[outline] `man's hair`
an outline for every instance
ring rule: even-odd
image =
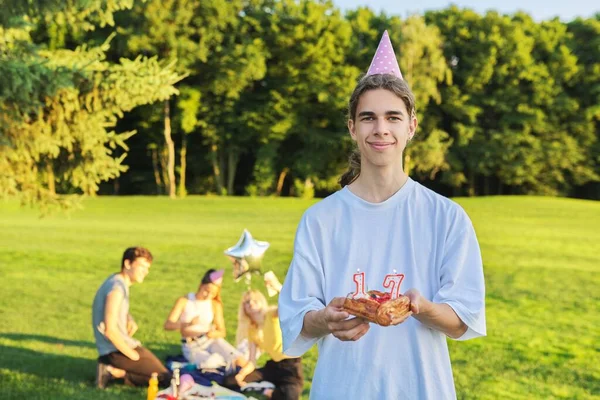
[[[121,269],[125,268],[125,261],[127,260],[131,263],[135,261],[135,259],[140,258],[144,258],[151,262],[153,261],[153,257],[149,250],[143,247],[129,247],[124,251],[122,259]]]
[[[414,95],[407,83],[403,79],[391,74],[375,74],[365,76],[359,81],[350,98],[348,108],[348,118],[355,122],[358,104],[361,96],[365,93],[371,90],[384,89],[393,93],[403,101],[410,116],[412,117],[416,115],[416,101]],[[360,153],[358,149],[355,149],[350,156],[348,170],[340,177],[339,184],[343,187],[353,182],[360,174]]]

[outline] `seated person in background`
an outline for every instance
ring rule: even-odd
[[[99,353],[96,386],[103,389],[111,378],[124,378],[126,384],[137,386],[147,386],[152,373],[157,372],[160,386],[165,387],[170,384],[171,374],[153,353],[141,346],[141,342],[131,337],[137,329],[135,322],[129,313],[129,287],[136,283],[142,283],[149,271],[152,261],[152,255],[147,249],[140,247],[132,247],[125,250],[122,258],[121,271],[112,275],[105,280],[98,290],[93,301],[92,320],[96,346]]]
[[[226,334],[221,296],[221,288],[224,271],[220,270],[209,269],[204,275],[196,293],[190,293],[186,296],[178,298],[169,315],[164,325],[164,330],[179,330],[182,338],[182,353],[188,361],[195,364],[199,368],[215,368],[223,366],[241,367],[244,372],[249,373],[254,369],[254,365],[250,362],[236,349],[224,339]]]
[[[260,291],[250,290],[243,294],[239,307],[238,324],[236,339],[238,344],[247,338],[250,345],[250,361],[256,363],[255,355],[258,348],[267,353],[271,358],[264,366],[250,373],[241,370],[235,377],[231,376],[226,378],[224,386],[237,390],[252,382],[267,381],[275,384],[275,389],[267,389],[262,393],[273,400],[294,400],[299,399],[303,388],[303,375],[301,358],[292,358],[283,354],[282,347],[282,335],[280,327],[277,306],[269,306],[265,297]],[[274,275],[265,274],[265,282],[269,291],[279,291],[281,286]]]

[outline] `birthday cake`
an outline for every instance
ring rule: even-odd
[[[402,322],[412,314],[410,310],[410,300],[407,296],[401,295],[393,299],[391,293],[374,290],[370,290],[363,296],[359,297],[349,294],[344,303],[343,309],[352,315],[363,318],[371,322],[376,323],[382,326],[396,325]]]

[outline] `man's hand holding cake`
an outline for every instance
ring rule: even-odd
[[[376,323],[382,326],[387,326],[400,324],[412,314],[410,307],[411,303],[409,297],[401,295],[393,300],[390,292],[382,292],[375,290],[371,290],[363,297],[353,298],[351,295],[344,300],[343,309],[352,315],[363,318],[371,322]]]
[[[324,309],[307,313],[304,318],[304,326],[302,331],[302,335],[318,337],[330,334],[342,341],[356,341],[363,337],[370,329],[370,320],[362,316],[357,316],[354,318],[348,318],[354,314],[344,308],[347,298],[345,297],[334,297]],[[392,321],[387,325],[396,325],[401,323],[411,315],[420,320],[423,312],[427,312],[431,307],[427,306],[433,303],[428,301],[415,289],[410,289],[402,297],[408,299],[410,306],[409,312],[400,312],[397,320]]]
[[[393,274],[387,274],[382,285],[391,290],[388,292],[383,292],[376,290],[371,290],[365,293],[365,273],[359,270],[352,276],[356,286],[355,292],[348,294],[344,302],[342,309],[355,316],[383,326],[387,326],[400,324],[412,314],[410,297],[400,294],[400,285],[405,275],[396,273],[395,269]]]
[[[307,336],[319,337],[330,334],[342,341],[357,341],[368,332],[371,323],[376,323],[382,326],[398,325],[412,315],[416,315],[426,307],[427,300],[415,289],[408,290],[404,295],[400,294],[400,284],[405,275],[395,274],[387,275],[384,280],[384,287],[389,288],[391,292],[384,292],[373,290],[364,292],[365,272],[355,273],[353,277],[357,290],[346,297],[334,297],[324,309],[307,313],[304,318],[302,333]],[[348,318],[353,315],[357,318]]]

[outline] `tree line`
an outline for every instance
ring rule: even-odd
[[[0,194],[35,202],[65,202],[82,194],[164,194],[176,197],[188,194],[324,196],[339,188],[338,178],[345,169],[353,144],[346,130],[346,105],[353,87],[368,67],[383,30],[388,29],[403,75],[416,95],[419,132],[405,153],[405,166],[413,177],[447,195],[539,194],[600,199],[600,14],[566,23],[556,19],[537,22],[523,12],[507,15],[491,11],[483,15],[456,6],[403,18],[362,7],[343,13],[326,0],[75,0],[68,2],[45,0],[23,2],[8,0],[0,21]]]

